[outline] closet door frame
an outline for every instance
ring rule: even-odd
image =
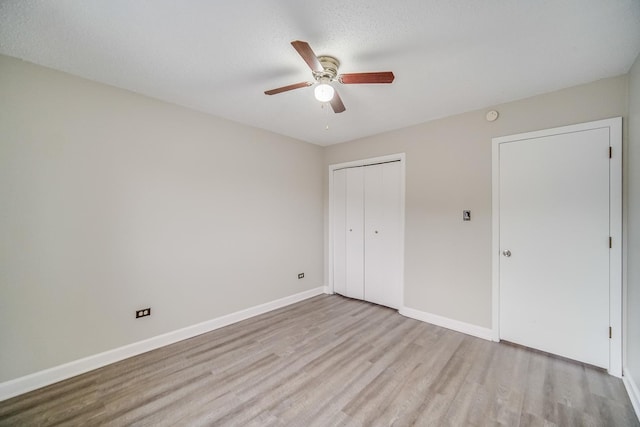
[[[405,225],[405,170],[406,168],[405,153],[397,153],[389,155],[329,165],[328,169],[329,175],[329,223],[327,275],[328,279],[328,285],[327,290],[329,294],[334,294],[334,267],[333,263],[334,251],[334,225],[333,204],[334,196],[333,192],[334,186],[333,178],[335,170],[353,167],[365,166],[396,161],[400,162],[401,185],[400,196],[400,253],[399,255],[401,264],[399,275],[400,288],[398,291],[400,295],[400,308],[404,307],[404,257]]]

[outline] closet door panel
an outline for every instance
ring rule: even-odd
[[[346,170],[346,241],[345,247],[346,257],[346,290],[344,295],[353,298],[364,299],[364,189],[364,172],[362,167],[350,168]]]
[[[365,167],[364,204],[365,221],[364,232],[364,252],[365,286],[364,299],[368,301],[398,309],[401,304],[400,280],[401,276],[400,220],[401,212],[401,171],[399,162],[394,162]]]
[[[346,285],[346,178],[346,169],[333,171],[332,217],[333,221],[333,276],[334,292],[342,295],[346,295],[347,286]]]

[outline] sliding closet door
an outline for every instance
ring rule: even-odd
[[[392,162],[359,168],[364,170],[364,278],[365,286],[364,299],[368,301],[398,309],[401,304],[401,235],[401,173],[400,162]]]

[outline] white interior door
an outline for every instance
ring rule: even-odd
[[[400,288],[401,268],[401,217],[401,171],[400,162],[392,162],[364,167],[364,205],[365,225],[364,229],[365,249],[365,286],[364,299],[368,301],[398,309],[401,304]]]
[[[364,182],[364,172],[362,167],[346,169],[346,231],[345,252],[346,264],[345,269],[346,285],[344,295],[351,298],[364,299]]]
[[[332,229],[333,235],[333,276],[334,292],[338,293],[342,295],[346,295],[346,261],[347,263],[346,253],[346,169],[333,171],[332,206],[332,217],[333,225]]]
[[[349,297],[365,300],[394,308],[400,308],[402,304],[403,268],[404,164],[404,153],[330,166],[330,279],[333,292]]]
[[[499,336],[503,339],[605,368],[609,368],[610,282],[609,239],[610,233],[609,128],[601,128],[506,142],[499,144],[499,251]]]

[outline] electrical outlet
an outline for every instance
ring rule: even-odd
[[[148,308],[144,309],[136,310],[136,318],[144,317],[146,316],[150,316],[151,314],[151,308]]]
[[[304,273],[299,273],[298,275],[298,279],[303,279],[304,277]]]

